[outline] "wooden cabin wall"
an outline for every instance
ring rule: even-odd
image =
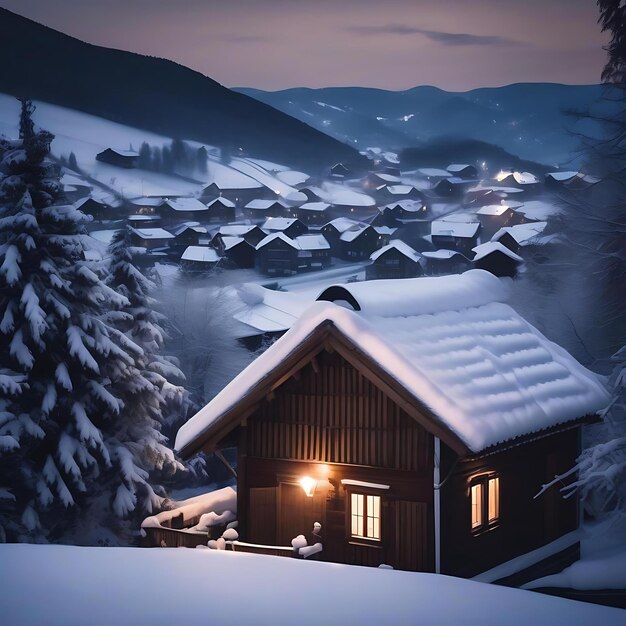
[[[546,544],[575,529],[579,523],[576,498],[564,500],[556,487],[535,499],[543,484],[549,482],[556,474],[564,472],[573,466],[579,450],[578,427],[483,458],[459,463],[441,490],[441,547],[442,573],[465,577],[473,576],[494,566]],[[496,472],[500,482],[500,517],[497,526],[474,535],[471,529],[471,505],[469,485],[471,478],[486,472]],[[453,463],[453,453],[445,448],[443,457],[442,480]]]
[[[310,532],[313,520],[322,523],[324,542],[323,560],[375,566],[384,562],[403,569],[433,571],[433,437],[336,353],[321,352],[311,364],[275,391],[274,397],[263,402],[240,430],[238,511],[241,531],[245,541],[283,545],[297,534]],[[341,482],[342,478],[389,485],[389,490],[379,492],[382,497],[381,543],[359,542],[348,536],[347,493]],[[320,480],[314,496],[308,499],[297,481],[307,475]]]

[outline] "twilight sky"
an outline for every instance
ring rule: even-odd
[[[300,86],[312,87],[358,85],[398,90],[428,83],[452,91],[522,82],[598,83],[605,56],[602,46],[607,39],[598,31],[596,0],[0,0],[0,6],[91,43],[168,58],[202,72],[227,86],[246,86],[272,90]]]

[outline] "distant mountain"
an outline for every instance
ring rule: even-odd
[[[312,169],[325,167],[339,160],[357,164],[366,162],[354,149],[256,100],[230,90],[206,76],[168,60],[90,45],[6,10],[0,7],[0,92],[27,97],[85,112],[120,123],[168,136],[194,140],[232,149],[242,147],[252,155]]]
[[[495,88],[485,88],[456,93],[425,86],[397,92],[364,88],[289,89],[272,93],[243,87],[237,90],[272,106],[362,150],[370,145],[389,150],[399,150],[441,137],[478,140],[496,145],[521,158],[553,165],[564,165],[577,158],[578,138],[571,132],[576,122],[566,114],[567,110],[583,110],[600,97],[602,85],[574,86],[544,83],[523,83]]]

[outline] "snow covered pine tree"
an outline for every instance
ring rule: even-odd
[[[2,139],[0,143],[0,370],[24,375],[16,384],[28,385],[28,391],[4,397],[0,419],[0,436],[12,438],[15,443],[0,451],[0,469],[10,498],[2,516],[8,540],[26,541],[56,540],[66,532],[77,541],[91,542],[91,537],[80,532],[96,530],[100,523],[117,532],[124,527],[119,518],[139,505],[149,507],[155,502],[143,448],[151,441],[158,450],[161,445],[157,424],[140,419],[132,425],[122,396],[126,397],[130,381],[143,379],[134,362],[143,356],[142,348],[104,320],[103,313],[129,306],[127,298],[105,284],[84,260],[84,224],[90,219],[72,206],[54,204],[59,194],[59,170],[48,156],[53,135],[33,127],[31,102],[23,100],[18,141]]]

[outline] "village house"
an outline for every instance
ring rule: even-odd
[[[237,447],[237,538],[232,549],[290,555],[292,539],[321,523],[321,558],[325,561],[471,577],[508,564],[494,580],[529,580],[524,571],[533,566],[532,578],[555,570],[578,556],[578,512],[576,499],[564,500],[556,487],[537,497],[543,484],[572,467],[580,450],[580,428],[611,400],[598,378],[540,333],[507,304],[509,284],[484,271],[473,270],[459,276],[355,283],[328,287],[294,325],[179,430],[174,447],[185,460],[202,451],[221,453],[222,448]],[[164,529],[144,528],[155,541]]]
[[[206,246],[188,246],[182,254],[180,261],[181,268],[184,272],[194,274],[201,274],[209,272],[215,269],[221,259],[214,248]]]
[[[308,226],[321,226],[329,221],[329,212],[331,205],[327,203],[319,201],[314,201],[312,202],[307,202],[298,207],[295,208],[295,214],[298,219]]]
[[[216,248],[221,256],[227,260],[226,267],[243,268],[251,268],[255,266],[256,252],[255,246],[250,244],[243,237],[229,236],[221,236],[216,241]]]
[[[423,200],[404,199],[402,200],[398,200],[384,206],[380,209],[384,214],[388,215],[397,220],[411,220],[422,219],[427,215],[428,211],[427,207]]]
[[[481,226],[479,222],[455,222],[440,220],[436,220],[431,223],[431,236],[433,245],[437,248],[441,248],[459,251],[466,256],[470,256],[472,250],[478,243],[478,238]]]
[[[280,232],[284,233],[288,237],[292,239],[304,234],[308,231],[307,226],[298,219],[278,217],[270,217],[262,224],[261,229],[267,233]]]
[[[168,247],[172,242],[174,238],[173,234],[162,228],[158,227],[137,227],[131,226],[130,229],[132,245],[143,247],[149,250]]]
[[[468,180],[474,180],[478,179],[478,171],[475,165],[454,163],[447,166],[447,170],[452,176]]]
[[[433,186],[433,190],[436,195],[442,197],[461,197],[465,192],[474,182],[458,177],[448,177],[436,182]]]
[[[114,207],[104,202],[91,197],[87,197],[77,201],[73,205],[75,208],[88,215],[91,215],[96,221],[104,221],[117,219],[123,216],[123,213],[118,206]]]
[[[501,243],[513,252],[518,253],[522,248],[533,244],[545,230],[547,226],[547,222],[530,222],[502,228],[492,236],[491,241]]]
[[[463,254],[455,250],[443,249],[437,250],[426,250],[421,252],[422,256],[422,264],[424,269],[424,273],[430,276],[437,276],[451,274],[460,274],[468,270],[472,267],[472,261]]]
[[[298,253],[300,249],[297,243],[281,232],[277,232],[267,236],[260,242],[256,245],[256,266],[259,272],[272,276],[288,276],[296,274],[304,268],[304,263],[301,263]]]
[[[161,216],[163,221],[169,223],[174,223],[182,221],[197,220],[204,220],[208,210],[207,206],[196,198],[190,197],[178,197],[174,198],[165,198],[156,209]]]
[[[329,243],[322,234],[309,233],[298,236],[294,239],[300,250],[298,254],[301,269],[312,270],[319,270],[329,266],[331,263],[331,248]]]
[[[498,184],[504,187],[518,188],[525,196],[536,192],[541,189],[541,182],[535,175],[529,172],[522,172],[510,170],[503,170],[497,174],[495,179]]]
[[[198,222],[186,222],[170,230],[174,236],[173,241],[171,245],[184,248],[188,246],[195,246],[199,245],[200,237],[207,234],[207,229],[199,224]]]
[[[340,235],[338,253],[339,251],[339,257],[345,260],[354,261],[368,259],[373,252],[384,245],[384,240],[388,239],[389,235],[385,233],[379,233],[376,228],[366,225],[361,227],[351,228],[345,231]]]
[[[503,203],[502,204],[486,205],[476,211],[476,215],[481,225],[481,235],[484,240],[491,238],[500,228],[518,223],[518,215],[507,204]]]
[[[338,257],[340,256],[340,238],[343,233],[350,229],[359,229],[364,227],[368,224],[346,217],[340,217],[334,219],[327,223],[321,228],[321,232],[330,244],[333,256]]]
[[[269,199],[276,198],[276,192],[260,182],[242,174],[236,171],[233,177],[229,176],[211,183],[203,189],[200,196],[200,200],[204,202],[209,202],[218,197],[227,199],[232,202],[238,207],[243,205],[255,199]]]
[[[96,160],[105,163],[119,167],[130,169],[137,167],[137,163],[139,156],[137,152],[130,150],[120,150],[108,148],[96,155]]]
[[[264,239],[267,235],[258,225],[246,224],[228,224],[220,226],[211,241],[211,246],[218,248],[218,239],[225,237],[241,237],[251,245],[256,247],[260,241]]]
[[[523,262],[522,258],[500,242],[494,242],[490,241],[479,245],[473,249],[473,264],[475,268],[487,271],[498,277],[514,277],[517,273],[519,265]]]
[[[413,278],[423,275],[423,269],[420,263],[422,258],[420,254],[412,248],[400,240],[392,240],[390,243],[377,250],[370,256],[371,264],[366,267],[366,280],[383,279],[390,279]]]
[[[400,184],[401,180],[399,177],[381,172],[370,172],[363,180],[363,187],[368,190],[375,190],[383,186]]]
[[[342,179],[348,176],[350,172],[349,168],[340,162],[333,165],[330,169],[330,177],[335,178]]]
[[[236,206],[232,201],[224,197],[219,197],[212,200],[207,203],[207,210],[203,218],[206,221],[212,223],[228,223],[234,221],[236,218]]]
[[[243,214],[245,218],[258,222],[263,221],[270,217],[283,217],[289,214],[290,207],[280,200],[268,199],[256,199],[247,203],[243,208]]]

